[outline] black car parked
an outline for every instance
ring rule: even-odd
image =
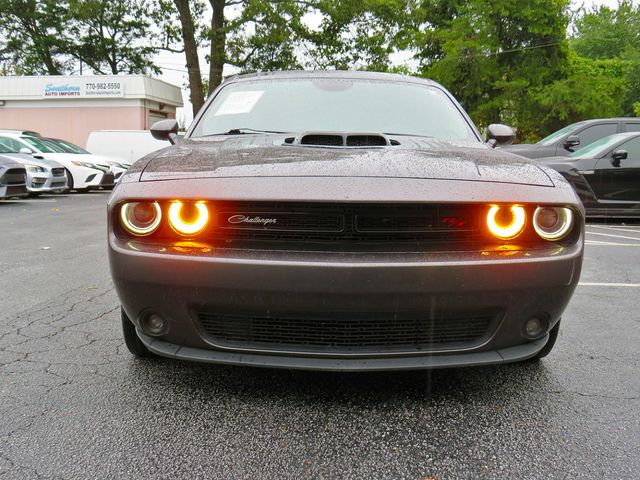
[[[588,217],[619,218],[640,217],[640,131],[615,134],[601,139],[572,153],[567,157],[554,157],[537,160],[538,164],[556,169],[568,179],[583,201]]]
[[[551,134],[535,144],[523,144],[504,146],[504,150],[529,158],[539,158],[557,156],[567,156],[579,148],[585,147],[596,141],[613,134],[625,132],[640,132],[640,118],[610,118],[608,119],[593,119],[572,124]]]

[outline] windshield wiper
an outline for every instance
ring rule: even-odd
[[[264,133],[283,134],[288,132],[268,130],[263,130],[248,128],[234,128],[226,132],[204,135],[206,136],[227,135],[237,135],[255,133]]]

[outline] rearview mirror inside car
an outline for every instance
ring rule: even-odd
[[[157,122],[153,124],[150,130],[152,135],[155,139],[164,141],[168,141],[172,144],[176,144],[179,139],[177,135],[178,129],[178,122],[174,119],[165,119]]]
[[[565,140],[563,144],[563,146],[566,150],[573,151],[572,149],[577,146],[581,144],[580,138],[576,135],[569,135]]]
[[[487,129],[487,143],[493,147],[510,145],[515,139],[515,131],[510,127],[506,125],[500,124],[490,124]]]

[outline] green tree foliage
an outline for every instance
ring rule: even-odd
[[[611,8],[607,6],[600,6],[582,14],[576,21],[575,32],[571,41],[572,46],[580,56],[596,59],[618,58],[623,56],[628,47],[636,49],[640,48],[640,4],[634,6],[633,2],[629,0],[621,0],[617,8]]]
[[[0,59],[13,64],[16,73],[29,74],[68,74],[80,60],[97,73],[139,73],[160,72],[151,59],[157,49],[149,45],[151,24],[148,12],[151,0],[0,0],[0,35],[5,39],[0,50]]]
[[[205,95],[221,83],[226,68],[244,72],[305,68],[363,69],[400,72],[434,78],[454,93],[481,128],[498,121],[516,126],[520,140],[535,140],[571,122],[587,118],[638,114],[640,107],[640,5],[631,0],[621,0],[617,8],[601,7],[572,13],[568,0],[0,0],[0,74],[60,74],[76,72],[79,61],[97,73],[158,73],[154,58],[159,51],[184,52],[194,112],[203,104]],[[208,72],[201,72],[200,59],[208,62]]]
[[[365,0],[359,1],[319,0],[314,3],[314,12],[321,20],[317,28],[309,30],[305,38],[308,52],[305,64],[306,68],[361,69],[380,71],[390,71],[390,56],[402,46],[407,46],[403,37],[406,33],[407,21],[411,18],[410,3],[405,0]]]
[[[624,77],[625,87],[622,95],[624,99],[621,105],[620,114],[629,115],[637,114],[634,110],[634,104],[640,101],[640,5],[628,0],[621,0],[618,7],[614,9],[606,6],[597,7],[585,13],[577,20],[575,32],[571,40],[571,45],[579,55],[589,59],[600,60],[614,59],[623,62],[625,69]]]
[[[502,122],[517,126],[521,138],[542,134],[546,129],[539,124],[540,106],[536,100],[538,92],[556,79],[565,75],[568,67],[566,31],[569,20],[568,0],[505,0],[482,1],[460,2],[455,11],[450,3],[427,1],[422,6],[423,24],[415,41],[422,75],[436,79],[449,88],[470,113],[479,126],[484,127],[491,123]],[[435,24],[430,23],[430,12],[435,12]]]
[[[160,73],[159,68],[154,65],[152,58],[157,49],[149,43],[150,18],[147,13],[151,6],[149,0],[70,0],[68,10],[69,26],[65,36],[64,47],[65,53],[84,62],[96,73],[102,74],[135,73]]]
[[[568,75],[563,78],[547,85],[536,92],[534,100],[539,109],[538,119],[551,131],[558,129],[565,125],[589,118],[599,118],[614,117],[620,115],[625,87],[625,63],[616,59],[595,60],[579,56],[573,51],[570,56]],[[528,131],[534,130],[530,127]]]
[[[6,68],[18,74],[50,74],[54,75],[63,73],[67,70],[69,62],[65,55],[64,43],[60,37],[68,26],[67,17],[67,2],[55,0],[0,0],[0,37],[2,41],[0,45],[0,59]]]

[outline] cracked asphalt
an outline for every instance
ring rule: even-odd
[[[0,477],[9,479],[58,478],[349,478],[472,479],[638,478],[640,469],[640,289],[627,284],[640,284],[640,227],[590,226],[582,281],[564,317],[557,347],[543,363],[427,372],[352,374],[316,373],[203,365],[164,360],[136,360],[126,350],[120,332],[118,302],[110,280],[106,255],[105,192],[0,203]]]

